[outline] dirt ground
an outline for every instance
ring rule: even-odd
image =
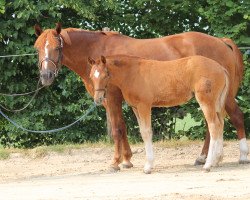
[[[108,167],[113,155],[113,148],[105,146],[99,147],[87,147],[61,154],[57,153],[50,153],[44,157],[36,158],[18,153],[13,153],[9,159],[0,161],[0,200],[34,200],[81,199],[85,200],[90,199],[111,199],[148,200],[155,199],[214,200],[250,200],[250,165],[238,165],[239,153],[239,147],[238,142],[225,142],[224,149],[224,159],[220,166],[216,168],[212,168],[211,172],[207,173],[202,172],[202,166],[193,166],[194,161],[199,154],[202,147],[202,142],[197,143],[175,147],[168,147],[158,143],[154,144],[155,156],[155,167],[152,174],[147,175],[142,172],[145,159],[145,153],[143,149],[143,145],[131,145],[134,154],[132,160],[134,167],[130,169],[122,169],[116,173],[110,171]]]

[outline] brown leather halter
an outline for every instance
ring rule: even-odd
[[[59,41],[59,46],[55,49],[59,51],[59,53],[58,58],[56,62],[51,59],[48,57],[46,57],[39,62],[39,68],[41,72],[42,65],[44,61],[52,63],[54,68],[55,68],[54,73],[55,77],[57,76],[62,64],[62,60],[63,56],[62,52],[63,46],[63,40],[60,34],[58,37],[54,37]]]

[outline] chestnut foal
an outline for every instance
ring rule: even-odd
[[[179,105],[185,103],[194,96],[199,104],[208,125],[210,134],[210,143],[208,155],[204,168],[208,172],[212,166],[217,166],[223,155],[223,132],[225,112],[224,108],[229,86],[229,80],[227,71],[218,63],[213,60],[200,56],[193,56],[171,61],[164,61],[148,60],[137,57],[121,55],[116,56],[102,57],[98,61],[89,57],[89,62],[92,67],[90,77],[93,83],[95,92],[94,95],[94,101],[100,106],[103,102],[108,84],[116,85],[121,91],[126,102],[132,107],[137,119],[142,137],[145,144],[146,156],[147,160],[144,167],[145,174],[151,173],[154,159],[152,141],[151,114],[151,107],[167,107]]]

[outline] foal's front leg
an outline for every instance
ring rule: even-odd
[[[137,117],[138,123],[140,128],[140,132],[145,145],[146,154],[146,158],[147,160],[144,166],[144,173],[149,174],[150,174],[153,167],[154,156],[153,152],[152,137],[151,116],[151,107],[143,105],[144,106],[138,106],[137,109],[133,109]]]

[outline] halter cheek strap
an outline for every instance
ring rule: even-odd
[[[97,88],[99,89],[95,89],[95,91],[102,91],[106,92],[107,89],[105,88]]]
[[[60,45],[56,48],[59,52],[59,53],[58,57],[57,62],[56,62],[51,59],[47,57],[46,57],[39,62],[39,69],[43,68],[42,67],[42,65],[44,61],[52,63],[54,68],[55,68],[54,73],[55,76],[57,76],[62,64],[62,60],[63,56],[62,52],[63,46],[63,40],[60,34],[58,37],[54,37],[59,40]]]

